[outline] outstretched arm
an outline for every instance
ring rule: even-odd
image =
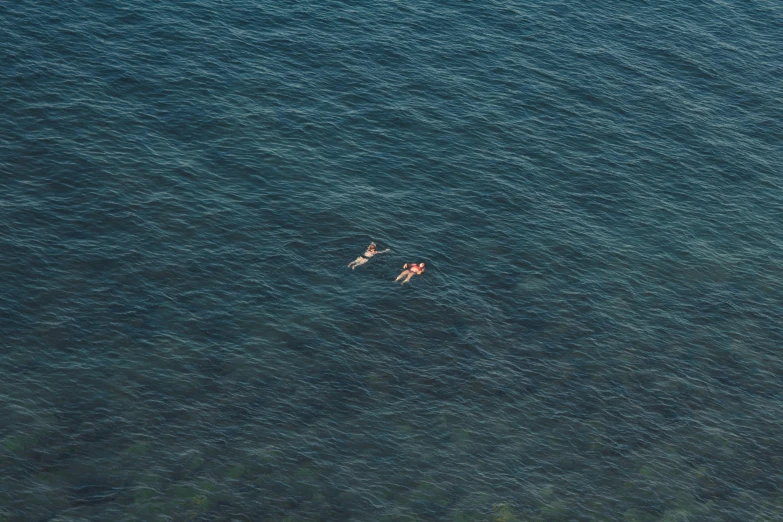
[[[376,254],[382,254],[390,251],[390,249],[388,249],[381,251],[377,251]]]

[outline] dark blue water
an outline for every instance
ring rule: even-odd
[[[783,8],[777,1],[717,1],[333,2],[13,0],[0,8],[0,521],[160,520],[369,521],[783,521],[783,226]],[[373,240],[391,250],[353,271],[345,267]],[[428,270],[404,286],[392,283],[404,263],[424,261]]]

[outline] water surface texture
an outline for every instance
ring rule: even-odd
[[[783,521],[783,181],[783,7],[779,1],[533,1],[387,2],[8,0],[0,11],[0,522],[14,521],[588,521]],[[345,267],[373,240],[392,251],[353,271]],[[392,282],[404,263],[424,261],[428,270],[404,286]]]

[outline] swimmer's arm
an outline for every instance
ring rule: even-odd
[[[381,251],[377,251],[376,254],[382,254],[390,251],[390,249],[388,249]]]

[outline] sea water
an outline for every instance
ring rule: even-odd
[[[783,519],[783,260],[783,67],[783,8],[778,1],[572,1],[346,2],[13,0],[0,9],[0,521],[162,520],[349,521],[767,521]],[[346,267],[372,240],[390,250],[353,271]],[[403,286],[392,281],[410,262],[426,262],[426,271]]]

